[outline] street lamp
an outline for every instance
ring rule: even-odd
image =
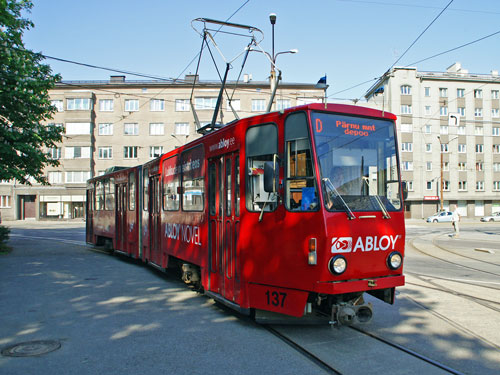
[[[440,143],[440,209],[442,212],[444,207],[443,202],[444,181],[443,179],[443,146],[442,148],[443,143],[440,136],[437,136],[438,139]],[[458,138],[458,136],[448,140],[448,144],[453,140]]]

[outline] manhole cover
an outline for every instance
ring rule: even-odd
[[[43,341],[33,341],[15,344],[3,349],[0,353],[4,356],[17,357],[25,357],[38,356],[49,353],[58,349],[61,347],[61,343],[57,341],[53,340],[45,340]]]

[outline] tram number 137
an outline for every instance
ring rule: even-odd
[[[287,295],[287,293],[274,291],[267,290],[265,294],[266,294],[267,300],[267,305],[271,305],[277,307],[284,307],[285,302]]]

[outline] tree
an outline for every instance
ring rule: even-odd
[[[60,79],[60,75],[52,75],[50,66],[40,63],[43,59],[42,55],[25,49],[22,37],[24,31],[33,28],[34,24],[29,20],[22,17],[22,12],[29,12],[33,6],[31,0],[0,0],[0,180],[6,180],[15,179],[19,182],[29,184],[30,176],[43,185],[48,183],[43,171],[46,165],[58,166],[58,161],[51,159],[47,151],[62,140],[62,129],[55,126],[45,126],[42,122],[51,119],[55,109],[51,104],[48,92]]]

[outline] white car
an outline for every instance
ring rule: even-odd
[[[482,217],[480,220],[482,222],[489,222],[500,221],[500,211],[489,216]]]
[[[438,212],[431,216],[426,219],[427,222],[437,223],[438,222],[451,222],[453,213],[449,211],[440,211],[442,212]]]

